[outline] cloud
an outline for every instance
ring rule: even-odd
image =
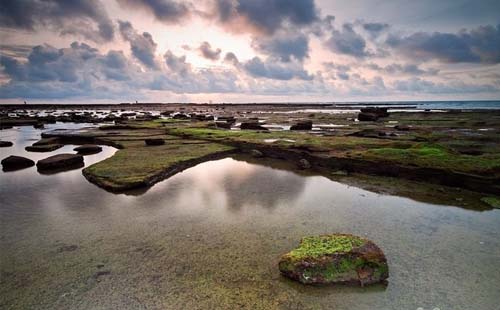
[[[382,33],[387,30],[390,26],[388,24],[384,23],[363,23],[362,26],[365,31],[369,33],[372,38],[376,38],[377,37]]]
[[[243,64],[243,69],[249,74],[254,77],[259,78],[264,78],[280,80],[290,80],[294,79],[307,80],[312,80],[313,76],[309,75],[303,68],[301,64],[295,63],[294,62],[288,63],[278,63],[269,59],[264,62],[259,57],[255,57]]]
[[[479,27],[469,31],[463,30],[458,33],[444,33],[436,32],[432,33],[422,32],[415,33],[407,36],[390,35],[386,41],[387,45],[406,57],[426,61],[436,60],[447,63],[500,63],[500,25],[494,26],[489,25]]]
[[[184,19],[188,18],[190,14],[190,9],[188,5],[184,2],[180,1],[180,2],[169,0],[117,0],[121,5],[132,8],[137,8],[142,9],[154,15],[156,19],[162,22],[170,24],[180,22]]]
[[[202,43],[198,49],[200,52],[200,54],[205,58],[214,61],[218,60],[220,57],[221,51],[222,50],[218,48],[216,49],[212,49],[211,44],[207,42],[206,41]]]
[[[192,69],[190,64],[186,62],[186,56],[177,56],[173,54],[169,49],[165,54],[164,56],[165,62],[167,66],[170,70],[183,76],[185,76],[189,73],[191,73]]]
[[[119,21],[119,29],[122,36],[124,40],[129,42],[131,49],[132,53],[142,64],[151,69],[157,69],[157,64],[155,58],[155,53],[157,46],[152,37],[148,32],[143,32],[143,34],[138,34],[130,22],[123,21]]]
[[[280,60],[284,62],[290,62],[293,58],[302,61],[309,55],[309,40],[307,36],[301,33],[295,34],[284,32],[282,32],[270,37],[258,37],[253,40],[252,45],[256,50]]]
[[[360,35],[354,31],[352,24],[343,24],[341,31],[333,30],[331,33],[331,37],[327,40],[326,45],[331,51],[338,53],[352,56],[360,58],[371,55],[366,49],[366,42],[364,38]]]
[[[467,83],[460,81],[453,81],[450,83],[440,83],[427,80],[416,77],[413,77],[406,80],[398,80],[394,82],[394,90],[409,93],[419,93],[442,94],[462,94],[467,93],[469,94],[491,92],[498,92],[498,89],[494,85],[488,84]]]
[[[40,29],[48,27],[53,30],[58,30],[62,35],[69,34],[77,34],[96,42],[100,42],[111,41],[114,36],[114,27],[101,2],[97,0],[75,0],[71,1],[57,0],[2,0],[0,3],[0,27],[7,28],[22,29],[34,31]]]
[[[229,63],[235,66],[237,66],[239,63],[239,61],[235,54],[231,52],[227,52],[224,58],[224,62]]]
[[[316,8],[314,0],[295,0],[293,1],[285,0],[215,0],[214,15],[222,25],[228,26],[228,30],[243,32],[256,32],[269,35],[284,27],[291,26],[305,26],[311,24],[318,19],[318,9]]]
[[[437,75],[439,72],[439,70],[434,68],[425,69],[421,69],[418,65],[414,64],[400,64],[396,63],[392,64],[382,67],[376,64],[372,63],[367,65],[368,68],[377,71],[383,72],[390,75],[399,74],[405,74],[417,76],[420,75]]]

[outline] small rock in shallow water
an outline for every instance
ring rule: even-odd
[[[21,169],[29,167],[35,165],[35,162],[29,159],[24,157],[16,156],[13,155],[6,158],[1,161],[2,167],[4,171],[12,171]]]
[[[305,284],[357,284],[362,286],[375,283],[381,282],[387,279],[389,275],[387,262],[384,253],[372,241],[359,237],[346,234],[334,234],[328,235],[306,237],[302,239],[299,247],[282,256],[279,265],[279,269],[282,275]]]
[[[0,141],[0,147],[9,147],[13,146],[13,143],[9,141]]]
[[[83,156],[75,154],[58,154],[38,161],[36,165],[37,165],[38,170],[47,170],[63,168],[79,165],[84,163]]]
[[[102,151],[102,147],[98,146],[99,145],[85,144],[87,145],[82,145],[75,148],[74,147],[74,151],[75,151],[79,154],[85,155],[94,154],[98,153]]]

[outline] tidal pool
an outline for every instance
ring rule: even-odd
[[[211,309],[215,308],[286,309],[496,309],[500,301],[500,210],[479,212],[451,206],[428,204],[397,196],[382,195],[333,181],[321,176],[310,176],[232,158],[202,163],[159,183],[143,193],[111,194],[86,181],[79,169],[51,175],[39,175],[35,167],[8,173],[0,172],[0,308],[75,309]],[[388,286],[377,285],[364,288],[340,286],[328,287],[303,286],[280,276],[277,265],[280,255],[295,247],[302,236],[336,232],[351,233],[369,238],[382,248],[388,259],[390,274]],[[73,145],[50,153],[28,153],[23,148],[39,139],[39,131],[27,126],[0,131],[2,139],[15,142],[14,148],[0,148],[0,158],[15,154],[36,160],[58,153],[71,152]],[[112,155],[115,150],[106,146],[102,153],[85,157],[86,166]]]

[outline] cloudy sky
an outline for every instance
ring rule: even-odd
[[[0,5],[0,102],[129,102],[137,100],[147,102],[288,102],[313,101],[500,99],[500,1],[496,0],[315,0],[73,0],[1,0]]]

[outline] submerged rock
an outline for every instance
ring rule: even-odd
[[[309,120],[304,120],[306,121],[302,121],[298,122],[290,127],[290,130],[312,130],[312,128],[313,122]]]
[[[264,156],[264,154],[260,151],[256,149],[252,149],[250,152],[251,155],[256,158],[259,158]]]
[[[328,235],[306,237],[302,239],[299,247],[282,256],[279,265],[279,269],[282,275],[305,284],[357,284],[362,286],[375,283],[382,282],[388,278],[388,265],[384,254],[372,241],[359,237],[346,234],[334,234]]]
[[[0,141],[0,147],[9,147],[13,146],[13,143],[9,141]]]
[[[102,147],[97,145],[89,144],[85,144],[87,145],[82,145],[75,148],[73,149],[79,154],[86,154],[84,155],[94,154],[98,153],[102,151]]]
[[[301,169],[310,169],[311,167],[311,166],[310,162],[306,159],[300,159],[298,163],[298,167]]]
[[[35,165],[34,161],[24,157],[12,155],[6,158],[1,161],[2,167],[4,171],[12,171],[26,168]]]
[[[76,166],[83,165],[84,161],[82,155],[74,154],[60,154],[51,156],[42,160],[40,160],[36,163],[38,170],[47,170],[58,169]]]
[[[150,138],[152,139],[145,139],[145,144],[149,146],[153,146],[164,145],[165,143],[164,139],[154,138]]]

